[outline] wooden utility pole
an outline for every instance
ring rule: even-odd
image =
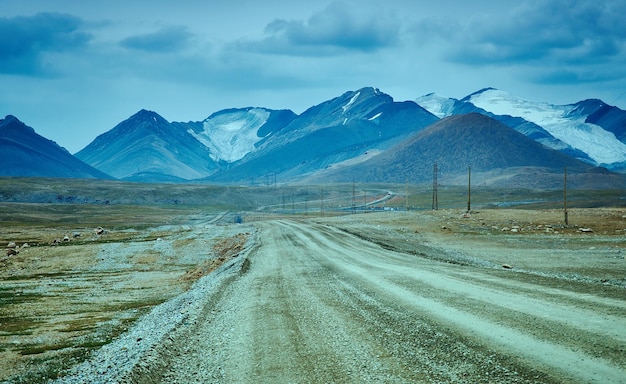
[[[353,179],[352,188],[352,213],[355,214],[356,214],[356,200],[355,183]]]
[[[564,167],[564,189],[563,187],[564,193],[564,219],[565,225],[568,225],[568,220],[567,201],[567,167]]]
[[[437,176],[438,171],[437,164],[436,161],[433,166],[433,190],[432,205],[432,209],[434,210],[438,210],[438,193],[437,189],[438,185]]]
[[[471,203],[470,205],[471,197],[471,166],[468,166],[468,195],[467,210],[468,214],[471,210]]]

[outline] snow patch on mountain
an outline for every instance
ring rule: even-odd
[[[267,121],[270,115],[270,111],[260,108],[250,108],[225,111],[215,114],[203,121],[203,126],[204,130],[198,133],[188,130],[194,137],[210,149],[211,153],[211,158],[216,161],[223,160],[229,162],[233,162],[242,158],[255,149],[255,145],[264,138],[257,135],[258,131]]]
[[[374,157],[378,155],[384,151],[377,149],[370,149],[362,154],[349,159],[334,163],[327,166],[323,171],[331,170],[335,170],[339,168],[343,168],[355,165],[361,163]]]
[[[456,100],[441,96],[434,93],[431,93],[420,97],[415,100],[416,103],[429,112],[441,119],[451,115]]]
[[[373,121],[380,117],[382,114],[382,112],[381,112],[377,113],[377,114],[373,116],[368,119],[369,121]]]
[[[343,111],[343,113],[347,113],[346,112],[352,104],[353,105],[360,95],[360,92],[357,92],[350,100],[347,104],[342,107]]]
[[[533,102],[518,98],[506,92],[494,89],[488,89],[469,96],[468,101],[478,107],[495,114],[521,117],[542,127],[555,137],[575,148],[587,153],[590,157],[599,164],[609,164],[626,161],[626,145],[618,140],[614,134],[595,124],[585,123],[586,116],[581,116],[573,119],[571,113],[576,107],[572,105],[558,106],[543,102]]]

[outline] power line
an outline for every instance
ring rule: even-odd
[[[621,98],[625,95],[626,95],[626,91],[625,91],[612,101],[611,104],[615,104],[615,102]]]

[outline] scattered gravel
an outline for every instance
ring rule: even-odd
[[[200,313],[214,293],[218,291],[234,277],[238,275],[245,264],[246,258],[245,254],[253,242],[249,241],[244,252],[219,268],[209,275],[202,277],[186,292],[155,307],[147,314],[143,316],[126,332],[113,342],[94,352],[90,359],[72,368],[67,375],[59,379],[49,381],[49,383],[67,384],[98,383],[116,383],[133,382],[132,377],[135,372],[139,372],[155,368],[159,363],[150,358],[156,349],[172,341],[170,335],[178,329],[193,324]]]
[[[555,238],[538,233],[526,238],[495,231],[491,234],[486,220],[446,219],[445,230],[434,218],[415,223],[416,216],[372,216],[361,222],[348,218],[322,220],[318,223],[287,221],[260,222],[242,254],[196,282],[190,290],[154,308],[114,342],[106,345],[56,383],[141,383],[372,382],[546,383],[589,382],[621,383],[626,367],[624,357],[623,287],[609,282],[615,271],[583,266],[615,265],[616,272],[623,271],[620,249],[607,248],[602,255],[596,252],[603,245],[599,238],[566,237],[568,248],[554,253]],[[391,221],[406,220],[402,229],[385,224]]]

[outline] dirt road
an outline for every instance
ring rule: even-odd
[[[602,383],[623,383],[626,377],[626,306],[625,301],[592,293],[583,294],[533,278],[508,278],[514,272],[449,264],[387,250],[330,226],[308,221],[272,221],[258,224],[257,245],[249,254],[241,275],[234,277],[213,296],[198,318],[173,334],[157,353],[158,365],[145,364],[144,375],[135,375],[136,381],[172,383],[260,383],[346,382],[425,383],[549,383],[553,382]]]

